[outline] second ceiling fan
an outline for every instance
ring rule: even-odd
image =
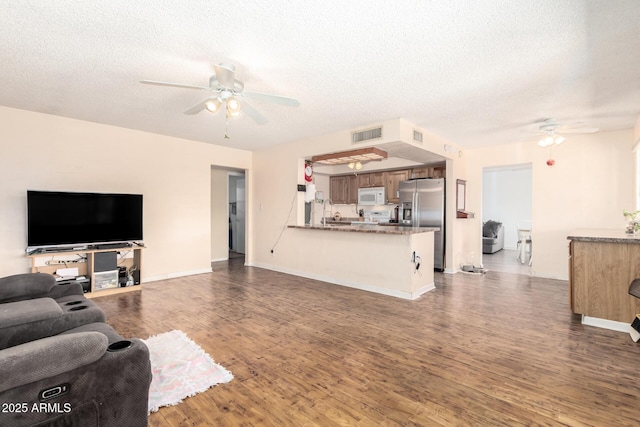
[[[559,144],[565,141],[565,137],[561,134],[589,134],[598,132],[599,128],[591,128],[584,126],[583,122],[578,122],[566,125],[560,124],[554,119],[545,119],[538,128],[536,133],[542,137],[537,144],[543,147],[546,147]]]

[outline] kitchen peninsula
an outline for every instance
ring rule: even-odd
[[[304,262],[307,275],[327,282],[412,300],[435,288],[434,281],[434,232],[440,230],[435,227],[415,227],[384,225],[370,225],[328,224],[326,225],[290,225],[289,228],[310,243],[304,250]]]
[[[624,230],[592,229],[581,229],[573,232],[566,238],[570,240],[569,275],[569,291],[570,305],[572,312],[583,315],[583,323],[613,329],[628,331],[628,326],[640,311],[640,300],[628,294],[629,285],[633,279],[640,277],[640,235],[625,234]]]

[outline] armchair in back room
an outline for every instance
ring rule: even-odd
[[[504,248],[504,228],[502,223],[491,220],[487,220],[483,225],[483,254],[491,254],[495,253]]]

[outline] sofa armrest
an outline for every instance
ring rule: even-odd
[[[39,298],[37,299],[0,304],[0,330],[3,330],[14,327],[17,325],[23,325],[35,322],[48,321],[59,317],[63,315],[63,311],[59,305],[53,299],[47,298]]]
[[[54,299],[62,298],[68,296],[79,296],[84,295],[84,291],[82,285],[79,283],[68,283],[64,284],[56,283],[45,296]]]
[[[107,336],[99,332],[80,332],[80,333],[50,337],[26,343],[0,351],[0,393],[10,389],[35,382],[64,373],[95,362],[105,354],[108,344]]]
[[[43,273],[24,273],[0,278],[0,302],[11,301],[44,295],[50,291],[56,285],[56,281],[54,275]]]

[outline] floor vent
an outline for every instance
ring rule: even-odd
[[[377,127],[370,129],[364,130],[362,131],[352,132],[352,144],[360,143],[366,141],[382,138],[382,127]]]
[[[418,131],[414,129],[413,132],[413,140],[420,143],[423,143],[423,136],[422,132]]]

